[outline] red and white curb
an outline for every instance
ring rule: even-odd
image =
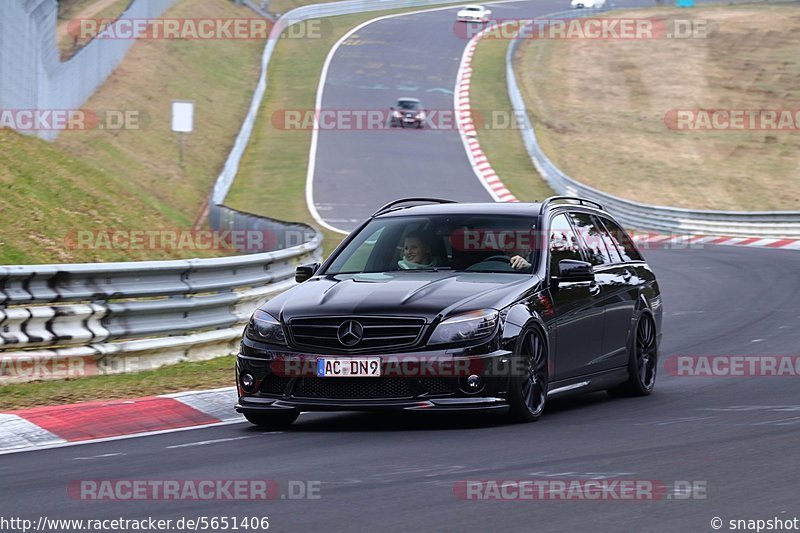
[[[741,237],[694,235],[671,235],[655,233],[634,232],[630,235],[640,249],[657,248],[701,248],[706,245],[721,245],[796,250],[800,251],[800,239],[752,237]]]
[[[0,454],[62,446],[76,443],[100,441],[123,437],[167,432],[185,428],[201,427],[243,421],[243,417],[232,409],[238,398],[235,387],[217,389],[188,392],[132,399],[79,403],[68,405],[39,407],[0,413]]]
[[[496,174],[483,151],[476,137],[476,129],[470,105],[469,95],[472,73],[472,60],[478,43],[486,30],[483,30],[471,38],[464,50],[458,71],[456,85],[454,93],[454,105],[458,130],[468,158],[475,174],[495,201],[500,202],[518,202],[517,198],[513,195]]]
[[[476,48],[483,36],[491,27],[481,31],[471,38],[464,50],[458,71],[454,97],[454,106],[458,130],[468,158],[475,174],[496,202],[515,202],[519,201],[502,182],[489,162],[479,143],[473,114],[470,103],[470,88],[473,71],[472,61]],[[639,246],[645,248],[652,247],[681,246],[685,248],[700,247],[705,244],[720,245],[728,245],[782,249],[800,250],[800,239],[791,239],[756,237],[741,237],[694,235],[668,235],[656,233],[647,233],[635,232],[634,239]]]

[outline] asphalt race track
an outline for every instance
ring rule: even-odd
[[[430,196],[466,201],[492,201],[491,197],[473,173],[457,130],[443,123],[443,129],[403,129],[360,131],[338,129],[319,132],[314,177],[314,203],[322,219],[336,228],[351,230],[383,204],[401,197]],[[379,20],[360,29],[339,47],[331,61],[323,92],[321,109],[389,110],[399,96],[419,97],[425,108],[453,117],[453,93],[459,64],[467,39],[455,31],[455,13],[459,8],[448,9]],[[529,17],[564,10],[564,2],[544,1],[492,6],[493,16],[500,18]]]
[[[506,425],[492,417],[396,416],[350,413],[303,414],[289,432],[263,432],[244,423],[146,437],[0,456],[4,506],[23,517],[94,518],[269,515],[272,531],[380,531],[520,529],[534,531],[711,531],[709,519],[789,517],[798,515],[797,482],[800,477],[800,400],[797,377],[679,377],[664,371],[664,359],[672,355],[797,354],[800,313],[800,254],[790,251],[719,247],[695,250],[649,250],[645,254],[658,273],[664,297],[665,318],[660,370],[656,391],[647,398],[612,399],[603,393],[551,402],[543,419],[533,424]],[[245,502],[134,501],[130,502],[94,502],[71,499],[66,492],[70,481],[85,479],[256,479],[320,481],[320,500]],[[700,481],[706,485],[705,499],[644,501],[464,501],[454,497],[454,483],[460,480],[541,479],[579,479],[594,477],[661,481],[668,485],[678,481]]]
[[[269,516],[270,531],[712,531],[711,518],[732,519],[800,518],[797,483],[800,478],[800,390],[797,377],[681,377],[664,370],[664,361],[675,355],[798,355],[800,312],[800,254],[794,251],[709,246],[695,249],[643,250],[658,275],[665,303],[660,371],[655,393],[647,398],[613,399],[602,393],[550,402],[543,418],[534,424],[507,425],[495,417],[326,413],[304,414],[288,432],[267,432],[239,424],[0,456],[0,480],[5,508],[24,518],[172,518]],[[341,228],[351,227],[340,221],[362,216],[384,201],[404,194],[449,196],[458,199],[489,200],[469,167],[455,132],[398,131],[321,135],[317,165],[317,197],[326,219]],[[136,501],[92,502],[72,498],[67,490],[71,482],[84,479],[181,480],[261,479],[320,482],[320,499],[261,501]],[[595,479],[653,480],[669,486],[688,480],[705,489],[687,500],[674,493],[656,501],[466,501],[455,497],[454,486],[460,480]],[[453,10],[424,15],[395,20],[360,34],[385,53],[400,49],[385,64],[425,65],[425,69],[404,69],[398,78],[386,76],[382,81],[418,83],[420,87],[451,87],[463,43],[451,34]],[[357,89],[363,82],[338,69],[338,57],[332,66],[327,95],[341,106],[386,107],[402,90]],[[532,16],[557,10],[561,4],[538,2],[535,12],[503,12],[495,5],[495,16]],[[452,105],[452,96],[432,91],[424,97],[429,107]],[[446,28],[425,41],[428,20]],[[426,79],[434,65],[446,64],[437,79]],[[364,54],[364,47],[341,47],[349,53]],[[341,65],[368,59],[343,56]],[[402,47],[389,46],[390,35],[402,40]],[[373,182],[357,187],[364,175],[374,175]]]
[[[431,121],[442,125],[441,129],[402,129],[357,131],[348,126],[319,132],[315,155],[313,202],[321,218],[332,227],[350,231],[382,205],[399,197],[428,196],[454,199],[460,201],[492,201],[491,197],[473,173],[457,130],[441,118]],[[358,30],[337,49],[330,63],[323,91],[320,110],[388,111],[398,97],[418,97],[426,109],[440,113],[440,117],[453,116],[453,92],[460,60],[467,41],[466,34],[454,29],[457,7],[378,20]],[[540,17],[569,9],[567,1],[539,0],[490,5],[493,18],[500,19]],[[642,0],[615,2],[620,8],[642,5]]]

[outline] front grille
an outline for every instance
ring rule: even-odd
[[[288,384],[292,378],[288,377],[277,376],[276,374],[269,374],[263,380],[259,389],[261,393],[277,395],[283,395]]]
[[[424,377],[419,379],[423,387],[427,390],[428,394],[434,395],[439,394],[448,394],[453,392],[447,379],[436,377]]]
[[[422,318],[372,317],[311,317],[307,318],[296,318],[289,321],[288,330],[292,344],[297,347],[321,348],[343,353],[353,353],[367,351],[378,351],[413,346],[419,338],[425,323]],[[344,322],[357,321],[363,328],[363,337],[359,342],[351,346],[347,346],[340,341],[338,337],[339,328]]]
[[[395,398],[410,398],[415,395],[410,386],[410,378],[323,378],[309,377],[301,379],[295,388],[293,396],[307,398],[354,399]]]

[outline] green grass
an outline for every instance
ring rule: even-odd
[[[311,131],[299,130],[279,130],[273,127],[271,119],[273,113],[288,109],[314,109],[316,93],[323,62],[333,44],[346,32],[361,21],[376,16],[371,14],[330,18],[329,30],[319,39],[281,39],[275,49],[269,65],[269,83],[250,142],[242,160],[238,174],[226,202],[230,207],[283,220],[314,223],[305,203],[305,188],[311,137]],[[343,236],[334,232],[323,230],[325,254],[329,254]]]
[[[242,120],[257,72],[262,43],[257,43],[253,50],[242,50],[241,58],[213,54],[211,50],[185,50],[182,42],[169,43],[169,58],[160,48],[147,49],[139,56],[131,54],[120,70],[142,74],[170,72],[177,80],[144,79],[139,85],[123,78],[109,80],[110,92],[92,100],[99,107],[120,100],[148,107],[148,136],[118,138],[114,135],[70,134],[54,145],[0,130],[0,187],[25,188],[14,197],[0,197],[0,223],[10,228],[16,219],[20,225],[4,235],[0,247],[0,261],[21,262],[35,257],[42,261],[54,260],[54,250],[32,250],[26,237],[34,227],[57,246],[65,228],[107,226],[112,216],[116,227],[162,227],[167,223],[189,223],[200,199],[205,202],[203,183],[210,188]],[[312,109],[322,64],[332,44],[354,25],[389,12],[331,18],[333,33],[320,40],[282,40],[271,63],[267,98],[228,203],[232,207],[286,220],[313,222],[305,206],[305,181],[311,132],[293,132],[285,136],[270,136],[269,118],[273,109]],[[181,363],[142,373],[0,386],[0,409],[133,397],[232,385],[234,357],[224,357],[205,362]],[[221,119],[229,119],[235,126],[224,141],[202,130],[187,142],[187,153],[198,161],[190,161],[185,176],[175,171],[176,146],[163,117],[168,116],[168,101],[193,95],[192,86],[207,88],[211,78],[220,85],[219,90],[228,96],[223,103],[217,96],[197,96],[196,124],[222,131]],[[326,254],[338,243],[342,235],[326,232]],[[186,9],[198,5],[186,0],[178,6]],[[37,213],[49,213],[50,226]],[[36,205],[31,210],[29,199],[38,196]],[[32,211],[38,226],[26,219]],[[111,213],[107,208],[110,204],[118,208]],[[239,95],[239,88],[250,88]],[[204,59],[208,65],[195,64]],[[133,135],[123,131],[119,136]]]
[[[0,264],[142,260],[208,256],[211,252],[193,249],[175,250],[78,250],[65,245],[65,239],[78,230],[151,230],[190,229],[206,203],[213,183],[222,167],[250,103],[258,76],[264,43],[256,40],[203,41],[141,40],[132,47],[125,61],[82,108],[97,112],[130,111],[139,114],[138,126],[120,131],[100,130],[63,132],[54,144],[0,129],[0,228]],[[228,0],[180,0],[164,17],[256,17],[255,13]],[[186,137],[186,170],[178,166],[178,141],[170,125],[171,102],[176,99],[194,100],[196,132]]]
[[[796,186],[800,137],[797,131],[756,130],[746,131],[677,131],[668,127],[664,117],[673,110],[714,109],[762,110],[795,109],[800,93],[800,6],[770,4],[698,7],[690,10],[665,7],[617,13],[612,16],[709,21],[713,32],[705,38],[634,40],[531,40],[524,43],[515,59],[516,72],[543,151],[566,173],[591,186],[617,196],[651,204],[700,209],[744,210],[798,210],[800,191]]]
[[[96,376],[75,379],[46,381],[0,386],[0,411],[19,409],[38,406],[67,404],[85,401],[122,399],[164,394],[189,390],[199,390],[230,386],[234,386],[234,375],[235,359],[232,355],[202,362],[180,363],[154,370],[131,374]]]
[[[472,61],[473,73],[470,91],[470,103],[483,119],[484,124],[490,125],[495,124],[499,127],[477,128],[477,138],[492,167],[509,190],[521,201],[535,201],[553,195],[552,191],[537,173],[525,149],[519,130],[514,127],[500,127],[502,123],[498,120],[491,120],[493,115],[504,117],[511,115],[513,111],[508,97],[505,70],[505,57],[509,40],[484,40],[479,43]]]
[[[313,224],[314,220],[308,211],[305,199],[305,190],[311,135],[311,130],[280,130],[274,127],[271,121],[272,114],[284,110],[314,110],[318,82],[324,61],[333,44],[350,29],[363,22],[383,15],[408,11],[404,9],[327,18],[323,39],[282,39],[276,47],[269,66],[269,84],[252,137],[242,161],[238,175],[226,202],[230,206],[244,211],[276,218]],[[325,230],[324,252],[327,256],[343,238],[341,234]]]

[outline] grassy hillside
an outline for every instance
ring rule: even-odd
[[[80,262],[170,258],[203,255],[197,250],[76,250],[65,246],[64,240],[76,230],[151,230],[191,228],[204,205],[246,113],[259,72],[263,41],[251,40],[154,40],[135,43],[124,62],[83,108],[102,116],[113,110],[137,114],[138,126],[120,131],[98,130],[65,132],[52,144],[0,129],[0,264],[76,261]],[[180,0],[164,17],[256,17],[250,9],[239,7],[229,0]],[[195,101],[195,133],[186,137],[186,167],[183,171],[178,165],[178,139],[171,131],[171,102],[179,98]]]
[[[741,210],[798,210],[800,191],[796,186],[800,140],[797,130],[757,130],[679,131],[670,127],[665,117],[677,110],[796,110],[800,92],[800,9],[795,5],[757,5],[698,7],[693,9],[657,8],[614,15],[663,19],[694,19],[712,29],[708,35],[697,38],[637,40],[543,39],[525,41],[516,59],[516,71],[541,144],[548,156],[568,174],[594,187],[622,197],[654,204],[693,208]]]

